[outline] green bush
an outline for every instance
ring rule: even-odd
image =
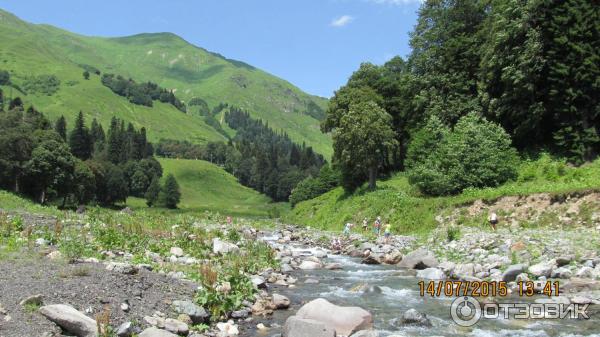
[[[60,80],[56,76],[52,75],[41,75],[37,76],[32,76],[27,78],[23,84],[23,88],[26,92],[30,93],[34,93],[43,94],[48,96],[52,95],[58,91],[60,86]]]
[[[409,174],[409,181],[415,185],[424,193],[430,195],[447,195],[460,193],[467,188],[475,188],[494,187],[517,177],[518,158],[516,150],[512,148],[510,136],[498,125],[484,119],[475,114],[470,114],[461,118],[452,131],[442,138],[434,149],[428,150],[429,154],[424,158],[416,156],[417,160]],[[413,154],[420,149],[413,149]],[[418,142],[416,146],[421,146]]]

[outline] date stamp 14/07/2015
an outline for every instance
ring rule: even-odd
[[[419,287],[420,296],[442,297],[440,296],[451,297],[469,296],[472,297],[504,297],[512,294],[509,290],[507,282],[503,281],[457,281],[446,280],[442,281],[421,281],[418,283]],[[559,296],[560,292],[560,285],[558,281],[551,282],[551,281],[538,282],[528,281],[519,281],[517,284],[517,294],[522,297],[525,296],[530,297],[536,294],[540,294],[549,296]]]

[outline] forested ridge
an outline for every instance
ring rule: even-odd
[[[375,188],[374,177],[405,170],[409,172],[410,181],[427,194],[437,195],[457,193],[468,187],[496,186],[515,177],[519,160],[546,152],[577,165],[596,159],[600,149],[600,2],[584,0],[555,1],[537,0],[436,0],[423,2],[419,10],[417,23],[410,36],[411,53],[406,59],[395,57],[381,66],[364,62],[330,101],[327,116],[322,125],[322,131],[332,133],[334,141],[333,165],[341,172],[343,185],[349,192],[368,181]]]
[[[285,132],[277,132],[270,128],[268,124],[250,117],[249,113],[238,108],[228,107],[224,115],[224,120],[228,126],[236,131],[236,135],[227,143],[223,142],[210,142],[204,145],[198,145],[183,141],[167,140],[163,139],[157,145],[156,151],[157,155],[171,158],[202,159],[221,166],[228,172],[235,176],[242,185],[252,188],[267,195],[277,201],[287,201],[292,191],[299,182],[309,177],[318,175],[320,169],[325,163],[323,156],[313,151],[312,147],[294,143]],[[216,107],[214,111],[219,112],[228,106],[223,104]]]

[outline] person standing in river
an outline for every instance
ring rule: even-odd
[[[498,222],[498,218],[497,214],[493,211],[492,211],[488,219],[494,231],[496,231],[496,226]]]
[[[381,223],[381,218],[382,217],[378,216],[375,221],[374,224],[374,233],[378,236],[380,235]]]

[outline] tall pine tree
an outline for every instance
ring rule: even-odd
[[[74,128],[71,132],[69,136],[69,144],[72,154],[78,158],[82,160],[86,160],[90,158],[92,153],[92,146],[89,129],[86,127],[84,117],[82,112],[80,111],[76,120]]]
[[[55,124],[55,130],[61,137],[65,142],[67,139],[67,126],[65,117],[62,114],[61,117],[58,118]]]

